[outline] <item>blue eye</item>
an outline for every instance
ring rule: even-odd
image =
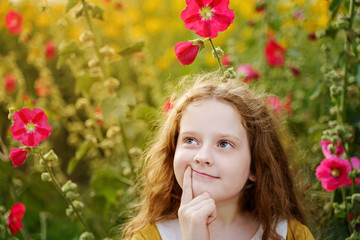
[[[231,148],[232,146],[229,142],[223,141],[222,140],[219,144],[220,147],[223,148]]]
[[[197,144],[197,143],[194,139],[190,138],[186,138],[184,142],[187,144]]]

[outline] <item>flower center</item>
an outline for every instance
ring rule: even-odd
[[[208,7],[203,7],[200,12],[201,17],[206,20],[212,19],[210,18],[214,15],[213,14],[211,7],[210,7],[206,6]]]
[[[36,127],[34,123],[32,122],[30,122],[26,124],[26,129],[28,132],[32,132],[35,131]]]
[[[337,168],[335,168],[331,170],[331,176],[335,177],[335,178],[340,176],[340,170]]]

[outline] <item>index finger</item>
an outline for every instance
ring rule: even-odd
[[[181,204],[185,204],[189,202],[193,199],[192,179],[192,170],[190,166],[187,166],[185,170],[183,181],[183,191],[181,199]]]

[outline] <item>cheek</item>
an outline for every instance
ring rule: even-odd
[[[174,157],[174,162],[173,167],[174,165],[174,171],[176,179],[178,183],[182,188],[183,185],[183,178],[186,167],[190,164],[190,159],[184,151],[180,149],[176,149]]]

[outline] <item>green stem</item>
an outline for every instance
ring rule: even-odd
[[[49,167],[48,162],[45,158],[41,152],[40,155],[40,156],[43,161],[44,161],[44,165],[46,169],[47,172],[49,173],[52,180],[51,182],[52,182],[55,188],[58,192],[69,205],[71,206],[75,213],[78,218],[86,230],[86,231],[91,232],[90,229],[84,220],[81,216],[79,212],[74,206],[72,202],[67,198],[62,190],[60,185],[57,180],[51,168]]]
[[[98,46],[97,39],[95,36],[94,41],[94,48],[99,61],[100,65],[103,75],[102,77],[105,79],[107,78],[107,72],[105,68],[103,57],[100,52]],[[91,32],[96,36],[92,22],[88,11],[86,1],[84,0],[82,0],[82,4],[84,9],[85,14],[85,18]]]
[[[211,38],[209,38],[209,41],[213,49],[214,53],[215,56],[219,65],[219,67],[223,75],[224,72],[221,62],[220,58],[216,50]]]
[[[126,157],[129,164],[130,169],[132,174],[134,175],[135,173],[134,167],[130,156],[129,154],[129,150],[128,148],[126,134],[125,134],[123,125],[120,121],[120,129],[123,142],[123,147],[124,145]]]
[[[347,206],[346,194],[344,186],[343,188],[342,186],[341,190],[343,201],[345,208],[346,220],[347,218],[349,228],[351,233],[353,233],[353,231],[354,231],[352,227],[350,218],[349,213],[348,204]]]

